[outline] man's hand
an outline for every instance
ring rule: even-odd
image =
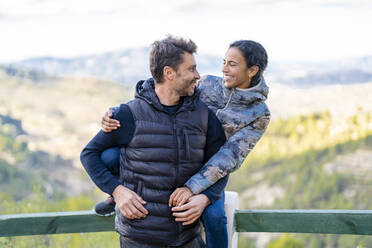
[[[193,194],[189,188],[187,187],[179,187],[181,188],[177,188],[171,195],[169,199],[169,206],[180,206],[187,202]]]
[[[131,190],[121,185],[118,185],[113,192],[113,196],[117,206],[123,215],[124,216],[129,219],[138,219],[146,217],[148,213],[148,211],[142,206],[146,204],[146,203],[143,199],[134,192]]]
[[[110,109],[109,109],[102,118],[101,124],[102,126],[102,131],[105,132],[110,132],[117,129],[119,126],[120,128],[120,123],[118,120],[112,119],[113,113],[114,112]]]
[[[199,195],[192,196],[187,204],[185,204],[179,207],[174,207],[172,208],[173,214],[176,218],[175,220],[179,222],[183,222],[182,225],[187,225],[191,224],[197,220],[202,214],[205,208],[210,204],[210,199],[209,201],[208,197],[203,194],[197,194]]]

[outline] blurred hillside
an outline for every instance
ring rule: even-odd
[[[28,136],[19,124],[20,122],[7,116],[0,115],[0,186],[1,192],[10,195],[13,199],[18,201],[26,198],[33,193],[34,186],[38,185],[45,196],[54,199],[69,196],[77,195],[77,194],[90,191],[90,185],[79,169],[73,167],[72,161],[64,159],[59,155],[52,155],[44,151],[39,150],[31,151],[27,140]],[[0,203],[0,212],[3,212],[4,210]]]
[[[267,131],[237,173],[232,174],[227,189],[240,192],[240,209],[254,208],[325,209],[372,209],[370,197],[372,187],[372,101],[368,101],[368,96],[372,95],[372,83],[360,83],[304,88],[272,83],[268,80],[271,89],[268,101],[273,117]],[[81,169],[79,154],[83,147],[100,128],[100,118],[107,108],[133,98],[133,86],[85,77],[61,77],[30,69],[18,68],[14,66],[1,66],[0,74],[0,214],[24,212],[65,211],[91,208],[95,202],[103,197]],[[314,248],[323,247],[331,248],[372,247],[372,239],[368,237],[328,235],[300,235],[260,234],[241,234],[240,247],[274,247],[284,240],[294,243],[299,247]],[[103,233],[7,238],[0,238],[0,247],[100,247],[117,244],[117,236],[113,233]]]
[[[372,179],[372,111],[367,112],[360,109],[352,115],[346,116],[333,116],[327,111],[305,115],[299,115],[285,119],[278,119],[271,122],[265,135],[245,161],[238,173],[233,173],[229,181],[229,189],[239,191],[241,209],[371,209]],[[291,235],[296,238],[285,237],[289,239],[296,240],[305,245],[296,247],[358,247],[372,247],[372,238],[357,236],[323,235]],[[256,246],[251,243],[252,247],[265,247],[270,239],[279,235],[275,234],[253,234],[241,234],[256,241]]]
[[[372,110],[372,102],[371,98],[372,90],[372,79],[369,83],[348,84],[340,85],[329,85],[307,88],[295,88],[284,85],[272,84],[271,85],[269,80],[270,91],[267,103],[271,111],[272,116],[274,119],[283,118],[285,119],[291,116],[302,114],[310,114],[314,112],[321,112],[325,110],[329,111],[334,116],[344,117],[353,115],[356,111],[363,110],[368,112]]]
[[[88,192],[93,192],[95,188],[82,169],[79,159],[80,152],[88,142],[100,129],[100,118],[109,107],[117,105],[129,98],[132,94],[132,88],[105,81],[92,78],[82,78],[78,79],[63,77],[54,77],[39,72],[11,67],[0,67],[0,145],[1,177],[0,186],[6,193],[19,200],[28,196],[32,191],[34,185],[39,185],[47,198],[59,198],[65,196],[72,196]]]
[[[66,159],[73,159],[75,167],[80,167],[80,162],[78,162],[79,152],[92,136],[100,130],[100,118],[109,107],[118,105],[132,98],[133,94],[133,88],[129,86],[125,86],[114,83],[93,78],[49,77],[38,75],[30,78],[27,73],[31,74],[36,72],[13,69],[14,73],[10,74],[4,69],[0,67],[0,83],[1,87],[0,96],[0,114],[22,121],[23,128],[27,133],[27,138],[30,150],[41,150],[54,155],[59,155]]]

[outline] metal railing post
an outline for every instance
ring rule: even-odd
[[[225,194],[225,210],[227,217],[228,238],[229,242],[229,248],[237,248],[238,242],[238,233],[236,232],[234,220],[235,210],[238,209],[239,200],[238,199],[238,192],[226,191]]]

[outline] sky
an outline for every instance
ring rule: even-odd
[[[368,0],[307,0],[179,0],[175,1],[167,0],[62,0],[0,0],[0,64],[40,56],[75,57],[150,45],[154,40],[163,38],[168,34],[190,38],[198,44],[198,54],[212,54],[222,57],[231,42],[240,39],[250,39],[260,42],[266,49],[271,60],[280,61],[316,61],[345,59],[372,55],[372,1]]]

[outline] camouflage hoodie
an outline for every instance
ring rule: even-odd
[[[213,110],[223,126],[228,140],[212,158],[202,167],[200,171],[189,179],[185,184],[194,194],[198,194],[203,191],[228,174],[238,169],[241,165],[248,154],[254,147],[265,131],[270,119],[270,112],[267,106],[264,102],[267,98],[269,89],[262,77],[257,85],[247,89],[241,89],[235,88],[229,89],[224,86],[222,77],[206,75],[199,82],[199,88],[201,93],[200,97],[203,102],[207,104],[209,108]]]

